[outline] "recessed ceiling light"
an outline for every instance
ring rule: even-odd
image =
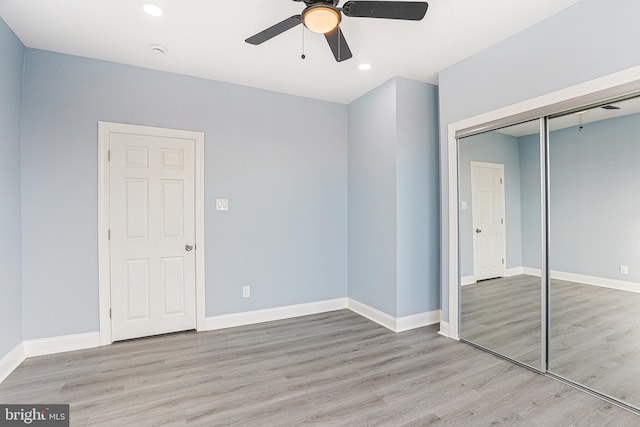
[[[364,64],[360,64],[358,67],[359,70],[364,71],[370,70],[372,68],[371,64],[363,63]]]
[[[151,47],[150,48],[153,52],[161,54],[166,54],[168,50],[166,47],[158,44],[153,44],[149,46]]]
[[[151,3],[143,3],[141,8],[145,11],[144,12],[151,16],[158,17],[163,15],[163,11],[158,5]]]

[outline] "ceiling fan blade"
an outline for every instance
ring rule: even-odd
[[[335,29],[327,33],[325,33],[325,37],[332,51],[337,62],[341,62],[351,58],[352,54],[348,45],[340,28],[341,27],[336,27]]]
[[[414,20],[419,21],[425,16],[428,6],[428,2],[394,1],[349,1],[342,6],[344,16],[355,17],[384,18],[389,19]]]
[[[252,36],[244,41],[248,43],[254,45],[259,45],[272,38],[302,23],[301,15],[294,15]]]

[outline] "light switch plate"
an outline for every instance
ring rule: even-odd
[[[228,211],[228,199],[216,199],[216,210],[219,211]]]

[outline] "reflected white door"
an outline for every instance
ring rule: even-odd
[[[475,280],[480,280],[503,276],[505,272],[505,229],[504,225],[505,207],[504,184],[504,165],[491,163],[477,162],[471,162],[471,180],[472,202],[473,232],[474,274]]]
[[[111,274],[111,318],[112,341],[196,328],[195,249],[195,143],[192,139],[112,132],[109,136],[110,160],[110,252]]]

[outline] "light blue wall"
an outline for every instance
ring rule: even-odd
[[[400,78],[394,78],[355,101],[349,107],[349,297],[396,317],[400,317],[439,309],[439,249],[438,231],[437,110],[437,88],[431,85]]]
[[[520,168],[521,176],[520,180],[521,202],[522,256],[522,266],[528,268],[541,269],[541,217],[540,194],[540,134],[535,134],[518,138]]]
[[[28,49],[26,57],[22,147],[23,207],[23,267],[24,339],[98,331],[97,186],[97,124],[98,120],[205,131],[205,189],[206,311],[207,316],[343,297],[347,294],[347,106],[279,94],[245,87],[36,50]],[[229,198],[229,212],[215,212],[215,198]],[[246,283],[252,286],[252,298],[243,299],[241,289]]]
[[[439,270],[440,266],[439,247],[439,211],[438,146],[437,87],[411,80],[397,78],[396,83],[396,108],[397,130],[396,172],[397,178],[396,190],[397,206],[397,315],[399,317],[440,309]]]
[[[551,229],[549,255],[551,269],[559,271],[640,283],[640,198],[637,193],[640,183],[640,147],[638,143],[640,135],[640,114],[636,114],[585,124],[581,133],[574,127],[552,132],[550,136],[550,223]],[[618,269],[621,264],[629,266],[629,275],[622,275]]]
[[[20,184],[20,138],[22,78],[24,46],[0,18],[0,51],[2,55],[0,62],[0,183],[0,255],[0,280],[2,292],[0,299],[0,359],[22,341],[22,320],[21,271],[21,207]]]
[[[441,149],[441,229],[444,233],[442,239],[442,297],[443,319],[448,321],[449,243],[446,235],[449,225],[448,198],[448,182],[447,130],[450,123],[596,78],[640,64],[640,57],[637,52],[640,41],[640,33],[637,29],[637,18],[640,14],[640,3],[636,0],[583,0],[564,11],[478,54],[448,68],[439,74]]]
[[[396,315],[396,255],[397,245],[396,222],[396,80],[391,80],[361,97],[349,105],[348,170],[348,211],[349,297],[394,316]]]
[[[506,268],[518,267],[522,266],[521,222],[520,169],[518,138],[495,131],[472,136],[459,140],[459,200],[467,202],[467,210],[460,210],[460,266],[461,276],[472,276],[474,272],[473,267],[473,228],[470,162],[475,161],[504,164],[505,198]]]

